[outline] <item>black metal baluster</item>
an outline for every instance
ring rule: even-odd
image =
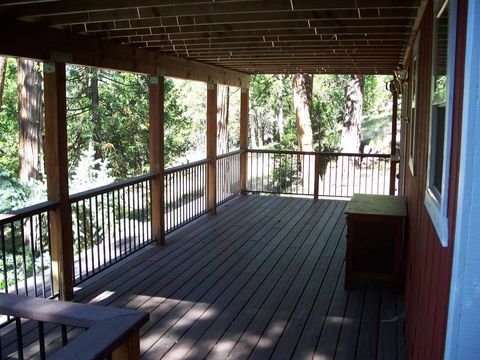
[[[124,252],[122,257],[125,257],[127,254],[127,236],[129,236],[129,234],[127,234],[127,221],[126,202],[125,187],[123,187],[122,190],[123,199],[122,203],[123,215],[123,225],[124,235],[123,233]]]
[[[95,231],[96,235],[95,237],[96,239],[97,257],[97,264],[99,270],[101,267],[100,258],[101,260],[100,247],[100,237],[99,239],[101,229],[99,225],[98,200],[98,196],[96,195],[94,199],[95,199],[95,223],[96,227]],[[93,238],[92,236],[92,240],[93,242]]]
[[[67,327],[67,326],[62,324],[61,327],[61,328],[62,346],[66,346],[68,344]]]
[[[115,212],[115,191],[112,191],[112,211],[113,231],[113,249],[115,260],[116,262],[117,258],[117,251],[116,247],[117,239],[117,230]]]
[[[100,194],[101,200],[101,210],[102,234],[102,238],[103,258],[103,268],[107,267],[106,245],[106,233],[104,203],[104,194]]]
[[[19,360],[23,360],[24,358],[23,345],[23,339],[22,328],[21,319],[19,318],[15,318],[16,330],[17,351],[18,358]]]
[[[139,218],[141,231],[140,231],[142,242],[144,245],[146,243],[145,236],[145,206],[144,189],[145,185],[145,181],[141,183],[140,190],[140,201],[141,205],[139,205],[140,214]],[[164,202],[165,204],[165,197],[166,199],[165,192],[165,177],[164,180],[164,189],[161,190],[164,191]],[[165,210],[164,208],[164,213],[166,210],[166,208],[164,204]],[[165,229],[162,230],[165,231]]]
[[[39,230],[38,228],[39,234],[39,244],[40,256],[41,270],[42,290],[43,297],[46,298],[46,294],[45,275],[44,254],[43,244],[43,240],[42,225],[44,218],[44,214],[39,214]]]
[[[15,240],[15,229],[14,222],[12,222],[10,223],[11,229],[11,233],[12,249],[12,253],[14,269],[14,278],[15,290],[17,294],[19,293],[18,290],[18,286],[17,267],[16,256],[17,254]]]
[[[387,161],[388,160],[384,159],[384,177],[383,175],[384,181],[384,186],[383,193],[386,194],[387,194],[386,187],[386,167]],[[390,162],[390,166],[391,168],[391,164]]]
[[[38,338],[39,336],[38,342],[39,340],[40,358],[41,360],[45,360],[46,359],[45,346],[45,340],[44,327],[44,323],[40,321],[38,321]]]
[[[376,194],[379,195],[380,193],[380,170],[381,160],[383,159],[379,158],[377,169],[377,185]]]
[[[71,206],[75,206],[76,221],[77,231],[77,236],[78,256],[78,260],[79,272],[80,282],[83,278],[82,267],[82,258],[81,260],[82,254],[81,256],[82,251],[81,242],[80,223],[79,206],[79,202],[77,202],[73,205]],[[74,279],[76,278],[75,273],[75,266],[74,269]]]
[[[149,198],[150,202],[146,205],[148,205],[148,215],[150,222],[150,239],[152,239],[153,229],[152,215],[151,204],[152,198],[152,194],[151,187],[152,181],[151,179],[148,183],[148,190]]]
[[[109,257],[108,260],[110,265],[112,262],[111,243],[112,238],[111,237],[111,224],[110,207],[109,192],[106,193],[107,209],[107,224],[108,222],[107,228],[107,232],[108,236],[107,239],[105,239],[106,242],[108,238],[108,250]]]
[[[50,279],[51,293],[52,297],[56,295],[55,292],[54,286],[53,271],[53,267],[51,264],[51,242],[50,223],[50,212],[47,212],[47,226],[48,240],[47,245],[48,243],[48,251],[50,259],[50,267],[49,265],[50,273]]]
[[[126,216],[128,223],[128,253],[132,253],[132,228],[131,209],[131,187],[127,185],[126,189],[127,195],[127,207],[128,211]]]
[[[24,281],[25,295],[29,296],[28,295],[28,282],[27,284],[28,278],[27,269],[26,252],[25,241],[24,226],[23,219],[19,221],[21,226],[20,229],[20,236],[21,244],[22,258],[23,262],[22,265],[22,269],[24,277]]]
[[[89,228],[90,236],[90,243],[91,249],[90,247],[91,256],[92,272],[94,275],[95,271],[94,245],[93,220],[93,219],[92,198],[91,196],[88,200],[89,206],[88,216],[90,224]]]
[[[88,256],[88,242],[86,224],[86,211],[85,200],[82,200],[82,205],[83,213],[82,211],[83,225],[83,233],[84,251],[85,267],[85,271],[87,278],[89,275]]]
[[[2,250],[2,254],[3,272],[5,291],[5,293],[9,293],[8,288],[8,277],[6,259],[6,247],[5,236],[4,225],[0,225],[0,231]]]
[[[0,335],[0,360],[3,360],[3,349],[1,337],[1,333]],[[2,225],[2,229],[3,231],[3,227]]]
[[[34,216],[30,216],[30,227],[31,245],[32,265],[33,284],[34,288],[35,297],[38,297],[37,285],[36,268],[35,253],[35,249],[36,239],[34,235],[35,234],[33,226],[33,222]],[[40,216],[36,215],[38,219],[38,217]]]

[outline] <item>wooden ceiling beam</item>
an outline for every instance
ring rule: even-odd
[[[14,5],[31,4],[28,6],[18,6],[11,9],[9,13],[12,15],[22,15],[26,17],[33,17],[57,15],[76,14],[87,12],[91,13],[135,9],[151,11],[155,10],[168,12],[172,7],[195,7],[189,11],[197,16],[199,12],[205,12],[202,8],[217,8],[217,11],[227,13],[237,10],[245,3],[246,6],[252,7],[260,11],[271,11],[277,9],[290,10],[292,5],[289,0],[215,0],[215,6],[211,7],[213,1],[203,0],[164,0],[160,2],[157,0],[104,0],[100,1],[96,0],[84,0],[80,1],[68,0],[61,1],[49,0],[25,1],[27,0],[5,0],[8,5]],[[334,0],[324,0],[317,5],[307,0],[295,0],[294,5],[294,10],[340,10],[352,8],[370,9],[407,7],[411,6],[411,1],[406,0],[394,2],[390,1],[374,0],[356,2],[351,0],[338,1]],[[41,3],[47,1],[56,2],[48,5]]]
[[[195,49],[193,48],[187,49],[183,47],[168,48],[168,49],[163,48],[158,51],[159,53],[186,54],[184,55],[192,54],[191,55],[203,53],[208,54],[212,54],[211,50],[222,50],[232,55],[236,51],[244,51],[246,52],[254,50],[261,51],[267,51],[271,49],[278,48],[278,55],[285,51],[293,51],[303,49],[310,49],[311,53],[325,51],[332,54],[339,53],[344,53],[345,48],[355,50],[360,49],[377,50],[380,52],[391,50],[400,54],[401,50],[393,44],[388,44],[382,45],[378,44],[364,45],[349,45],[327,46],[323,46],[316,44],[286,44],[282,46],[273,47],[268,44],[255,44],[256,46],[247,46],[249,47],[241,46],[219,47],[208,49],[210,48],[199,48]]]
[[[223,48],[228,48],[231,44],[247,46],[251,44],[271,44],[272,42],[277,45],[284,43],[303,43],[308,44],[313,43],[325,46],[335,46],[351,44],[354,45],[372,45],[376,44],[404,46],[405,39],[400,39],[390,38],[369,40],[355,39],[347,39],[339,41],[333,40],[312,40],[307,38],[297,37],[292,37],[291,39],[278,41],[276,40],[265,40],[261,38],[257,38],[253,37],[249,38],[238,38],[224,41],[218,40],[214,42],[184,42],[180,40],[176,41],[160,40],[155,40],[155,37],[133,37],[127,38],[115,39],[115,42],[138,46],[141,47],[164,47],[166,48],[175,46],[176,48],[181,47],[185,47],[189,49],[194,48],[200,48],[213,49],[217,46],[221,46]]]
[[[361,42],[374,41],[399,41],[404,43],[410,37],[406,34],[397,34],[393,33],[383,34],[372,34],[368,35],[355,33],[353,34],[346,33],[333,36],[321,36],[309,34],[281,35],[269,35],[237,36],[203,39],[179,39],[163,35],[132,35],[113,38],[109,40],[123,43],[124,42],[134,43],[139,42],[156,41],[156,45],[191,45],[195,44],[200,45],[222,43],[260,42],[295,41],[318,41],[326,43],[337,43],[345,41],[357,41]]]
[[[325,74],[345,74],[368,75],[392,75],[394,69],[386,67],[386,68],[381,67],[357,68],[350,67],[348,68],[344,67],[320,69],[316,68],[280,68],[274,67],[272,68],[267,68],[257,69],[251,73],[254,74],[293,74],[301,72],[320,75]],[[239,68],[238,67],[237,71],[247,71],[251,69]]]
[[[203,16],[156,17],[154,18],[130,19],[90,23],[83,23],[79,25],[72,25],[72,31],[77,32],[86,30],[92,32],[106,30],[135,29],[155,27],[161,27],[167,29],[171,27],[186,26],[193,25],[197,26],[206,25],[229,25],[243,23],[251,24],[257,22],[272,23],[281,22],[289,22],[299,20],[327,20],[348,21],[360,18],[364,20],[387,19],[404,19],[407,21],[413,21],[415,17],[415,10],[410,8],[400,8],[396,9],[365,9],[359,16],[359,10],[355,9],[339,10],[334,13],[326,10],[318,11],[305,11],[279,12],[257,13],[253,19],[251,14],[227,14]]]
[[[414,21],[411,31],[410,37],[407,45],[405,53],[402,59],[401,58],[401,62],[404,66],[406,68],[408,67],[407,62],[409,58],[411,50],[415,41],[416,35],[424,14],[426,10],[428,2],[428,0],[421,0],[421,2],[418,8],[415,20]]]
[[[0,8],[10,6],[17,6],[28,5],[28,7],[31,7],[41,3],[42,5],[45,3],[50,3],[46,6],[52,6],[52,3],[56,2],[60,2],[60,0],[3,0],[0,4]]]
[[[304,45],[308,47],[314,46],[325,47],[364,46],[403,46],[406,40],[402,39],[391,39],[359,40],[343,40],[339,41],[333,40],[321,40],[301,39],[293,38],[289,40],[280,41],[272,40],[264,40],[257,38],[251,38],[243,40],[239,39],[236,41],[221,41],[209,43],[208,42],[196,43],[194,42],[186,43],[179,41],[174,42],[152,40],[146,39],[131,39],[127,42],[128,38],[116,42],[129,44],[141,47],[159,47],[165,49],[185,48],[194,51],[200,49],[228,49],[233,50],[237,48],[248,47],[254,49],[257,47],[285,47],[290,45],[297,46]]]
[[[255,29],[226,32],[206,32],[184,33],[165,33],[159,29],[126,30],[110,31],[95,33],[94,37],[104,39],[119,39],[119,41],[124,41],[129,37],[144,36],[146,40],[159,40],[201,42],[199,41],[209,42],[221,40],[227,40],[239,38],[256,37],[265,38],[265,41],[275,41],[282,37],[308,36],[315,39],[324,40],[332,39],[339,40],[354,37],[358,39],[370,39],[401,38],[406,39],[410,34],[408,27],[393,28],[345,28],[315,29],[304,27],[306,28],[275,29],[259,30]]]
[[[288,0],[241,0],[243,1],[221,2],[214,2],[194,4],[148,7],[134,7],[121,9],[100,11],[89,11],[85,7],[83,12],[60,15],[51,15],[42,17],[42,21],[46,24],[53,26],[72,24],[78,24],[96,22],[102,22],[112,20],[127,20],[147,18],[195,16],[229,14],[249,14],[254,18],[257,14],[271,12],[314,11],[329,10],[333,12],[338,10],[351,9],[362,11],[363,8],[388,9],[404,8],[408,7],[415,8],[412,4],[412,0],[387,1],[383,0],[371,0],[364,6],[357,6],[355,2],[351,0],[347,1],[327,0],[320,1],[302,0],[294,0],[294,10],[292,10],[292,3]],[[23,13],[19,12],[15,15],[21,17]]]
[[[160,71],[162,75],[199,81],[220,83],[232,86],[249,87],[249,75],[190,60],[173,58],[166,56],[160,56],[153,51],[126,46],[70,33],[56,29],[46,28],[36,24],[13,20],[1,19],[0,24],[0,54],[9,56],[33,58],[43,61],[56,61],[74,64],[145,74],[156,74]]]
[[[281,52],[261,51],[255,53],[247,52],[228,52],[208,52],[200,53],[190,52],[190,58],[201,61],[212,58],[219,59],[232,57],[231,58],[247,59],[250,57],[265,56],[275,58],[280,56],[285,57],[289,57],[293,59],[297,56],[318,56],[320,55],[333,57],[338,56],[348,56],[357,55],[370,56],[372,57],[380,55],[385,56],[387,55],[392,56],[398,56],[399,54],[403,54],[403,51],[388,49],[376,49],[368,51],[354,52],[337,51],[335,52],[323,49],[322,50],[308,51],[285,51]]]

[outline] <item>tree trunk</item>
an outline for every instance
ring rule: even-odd
[[[38,62],[26,59],[19,59],[17,72],[18,90],[19,130],[19,147],[20,167],[19,178],[24,181],[40,178],[40,158],[42,141],[41,140],[41,132],[43,121],[43,100],[42,77],[38,69]]]
[[[292,86],[297,127],[297,135],[299,150],[302,151],[313,151],[313,136],[310,117],[312,101],[313,75],[303,74],[295,74],[292,78]],[[311,192],[313,195],[314,173],[314,163],[313,159],[302,155],[299,158],[299,163],[298,165],[302,174],[302,180],[303,192]]]
[[[101,121],[99,111],[99,100],[98,77],[98,70],[92,67],[90,70],[91,75],[90,82],[91,104],[92,119],[93,127],[93,136],[94,156],[94,160],[98,160],[102,159],[102,150]],[[99,170],[100,166],[99,161],[95,161],[95,169]]]
[[[349,153],[356,153],[360,151],[361,135],[361,128],[363,105],[364,79],[363,75],[350,75],[345,87],[346,111],[342,129],[341,146],[342,152]]]
[[[257,121],[256,119],[258,115],[257,114],[257,110],[255,109],[253,109],[254,113],[254,117],[253,117],[252,121],[249,121],[249,125],[250,129],[249,133],[250,135],[250,145],[252,149],[258,148],[258,144],[256,138],[257,140],[256,133],[256,127]]]
[[[302,151],[313,151],[313,139],[310,114],[312,102],[312,94],[313,76],[306,74],[295,74],[292,78],[292,87],[294,99],[294,103],[297,126],[297,134],[299,150]]]
[[[279,75],[279,87],[277,95],[277,124],[280,143],[283,139],[284,135],[284,124],[283,103],[283,75]]]
[[[3,96],[5,80],[7,64],[7,58],[5,57],[1,57],[0,55],[0,112],[3,102]]]
[[[229,152],[228,135],[229,106],[229,86],[217,84],[217,91],[218,92],[217,99],[217,105],[218,103],[217,112],[217,154],[223,154]]]

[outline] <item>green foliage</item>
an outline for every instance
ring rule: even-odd
[[[93,70],[88,68],[69,66],[67,83],[68,107],[69,162],[70,161],[71,174],[81,161],[86,149],[96,148],[94,160],[98,160],[98,152],[106,162],[114,179],[121,179],[149,172],[148,141],[149,117],[148,78],[144,76],[105,70]],[[165,162],[168,167],[176,157],[183,156],[192,144],[189,137],[192,129],[192,122],[185,116],[186,108],[180,95],[180,89],[176,87],[173,80],[166,78],[165,83]],[[98,115],[99,121],[95,124],[94,109],[92,102],[93,89],[92,82],[94,78],[98,78]]]
[[[165,163],[167,167],[174,163],[175,159],[184,156],[186,153],[193,145],[190,138],[190,134],[192,130],[192,122],[189,118],[185,116],[187,106],[181,102],[181,91],[174,83],[171,79],[166,79],[165,84]]]
[[[0,112],[0,170],[12,177],[17,176],[19,169],[18,142],[18,126],[17,115],[18,111],[17,78],[17,69],[16,60],[10,57],[7,61],[7,66],[5,78],[5,82],[2,105]]]
[[[46,190],[44,183],[36,180],[31,180],[27,182],[23,182],[17,179],[12,177],[7,173],[0,171],[0,213],[4,213],[13,210],[26,207],[34,204],[45,198]]]

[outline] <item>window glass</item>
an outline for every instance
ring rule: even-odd
[[[433,33],[433,52],[432,75],[432,104],[431,135],[429,187],[436,199],[440,202],[442,191],[442,181],[444,161],[444,143],[445,125],[447,94],[447,85],[448,81],[447,76],[448,42],[448,9],[447,2],[439,2],[435,9],[435,13]]]

